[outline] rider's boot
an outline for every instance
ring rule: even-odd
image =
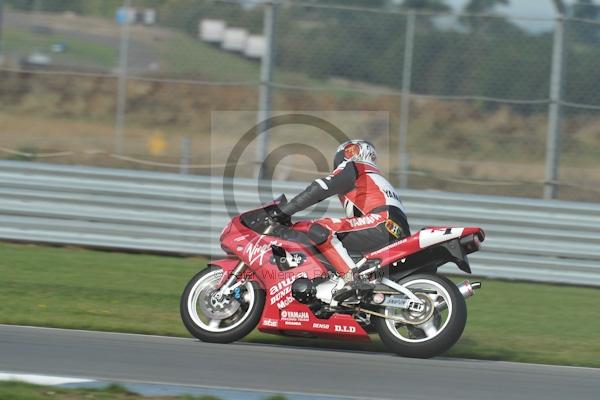
[[[329,260],[341,278],[334,288],[334,292],[331,304],[335,305],[354,296],[359,296],[372,290],[375,286],[366,282],[354,275],[358,269],[348,252],[339,239],[333,234],[329,240],[317,245],[322,254]]]

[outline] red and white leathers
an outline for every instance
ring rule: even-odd
[[[340,164],[328,177],[317,179],[300,194],[281,207],[283,214],[292,215],[333,195],[338,195],[346,213],[347,218],[324,218],[307,223],[303,222],[294,225],[294,230],[304,231],[315,243],[320,252],[330,261],[340,275],[351,281],[352,274],[348,274],[355,265],[347,250],[361,252],[370,251],[384,246],[392,241],[410,234],[403,206],[393,187],[373,164],[359,161],[345,161]]]

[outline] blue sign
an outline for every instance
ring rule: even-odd
[[[116,21],[119,25],[123,25],[129,23],[129,18],[130,14],[129,9],[124,7],[121,7],[117,9],[116,14]]]

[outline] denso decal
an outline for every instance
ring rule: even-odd
[[[313,323],[312,327],[316,329],[329,329],[330,324],[317,323]]]
[[[254,240],[247,244],[244,250],[244,254],[248,256],[250,264],[254,264],[258,260],[259,265],[262,265],[264,256],[270,251],[272,245],[281,245],[277,240],[272,240],[268,242],[263,241],[264,235],[259,236],[254,243]]]
[[[352,227],[356,227],[373,224],[374,223],[382,219],[382,216],[381,216],[377,214],[372,214],[362,217],[348,219],[348,221]]]
[[[274,319],[270,319],[266,318],[264,319],[263,320],[263,325],[273,327],[277,327],[278,325],[278,321]]]
[[[308,321],[309,319],[309,313],[304,311],[290,311],[285,310],[281,311],[281,318],[282,320],[303,321]]]
[[[425,248],[435,244],[444,242],[453,239],[460,237],[462,235],[464,228],[437,228],[433,229],[425,229],[419,232],[419,244],[420,248]]]

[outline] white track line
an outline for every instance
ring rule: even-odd
[[[97,381],[90,379],[86,379],[71,377],[66,377],[34,374],[12,373],[4,372],[0,372],[0,381],[15,381],[38,385],[43,385],[50,386],[80,383],[92,383]]]

